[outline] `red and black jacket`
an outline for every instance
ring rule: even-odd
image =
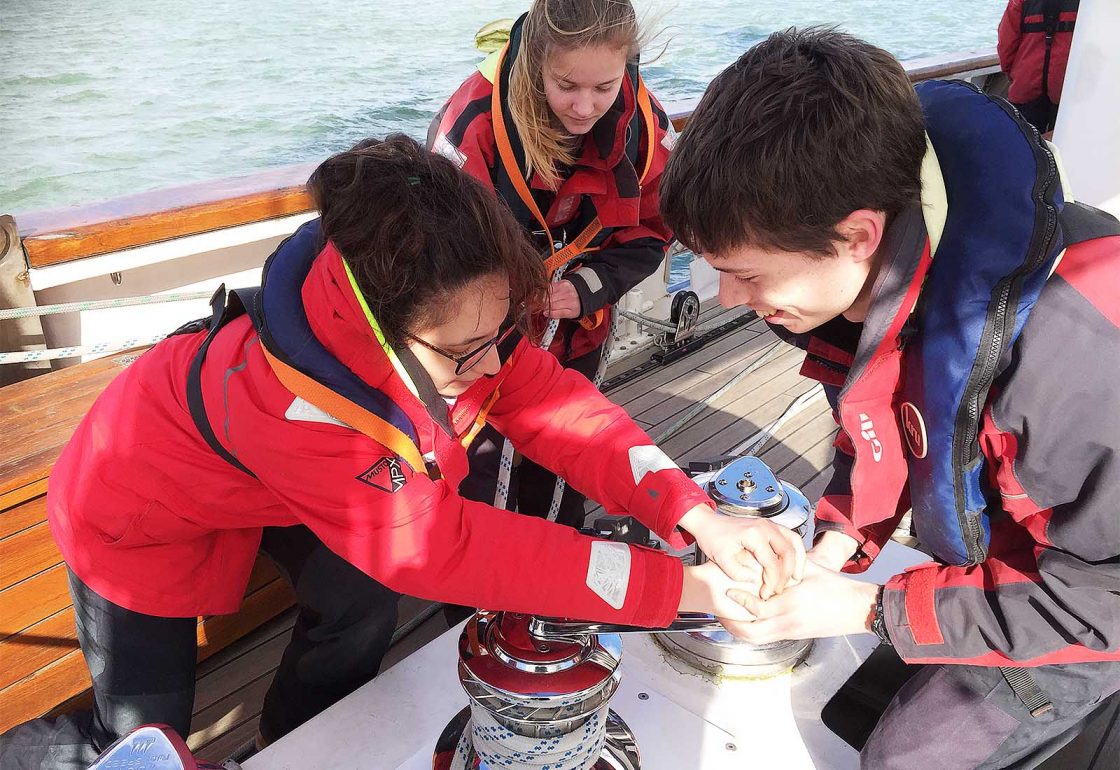
[[[642,86],[636,64],[628,67],[616,102],[586,136],[574,167],[563,170],[564,178],[556,192],[546,188],[535,173],[525,181],[523,151],[505,99],[508,81],[520,43],[522,18],[514,26],[493,83],[481,71],[473,73],[449,99],[434,124],[429,143],[432,150],[448,157],[469,173],[496,190],[547,256],[556,242],[569,243],[597,219],[602,228],[564,277],[574,285],[580,297],[582,315],[589,316],[618,302],[621,296],[654,272],[663,260],[672,235],[659,216],[658,183],[676,136],[665,110]],[[571,342],[571,357],[598,347],[606,335],[606,324],[589,333],[585,328]],[[519,182],[525,182],[533,203],[545,221],[542,225],[516,188]],[[500,152],[499,133],[509,138],[513,159]],[[651,114],[643,116],[642,104],[648,102]]]
[[[1013,104],[1026,104],[1046,95],[1052,104],[1059,104],[1075,24],[1078,14],[1079,0],[1010,0],[999,25],[997,50],[1002,71],[1012,80],[1007,97]]]

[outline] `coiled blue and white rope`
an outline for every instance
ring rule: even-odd
[[[453,770],[467,770],[472,748],[490,770],[502,768],[527,768],[531,770],[590,770],[599,758],[605,744],[609,705],[605,704],[589,716],[585,723],[570,733],[544,738],[528,737],[516,734],[500,723],[485,708],[471,702],[471,724],[461,737],[452,766]]]

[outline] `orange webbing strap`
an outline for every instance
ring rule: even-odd
[[[489,412],[499,396],[499,392],[500,388],[495,388],[480,409],[470,429],[460,437],[460,442],[464,448],[469,448],[485,424]]]
[[[598,310],[591,314],[583,317],[579,319],[579,323],[582,328],[589,331],[597,328],[603,323],[607,316],[607,310],[604,308]]]
[[[593,249],[588,248],[590,244],[603,228],[597,216],[576,238],[544,261],[544,265],[550,281],[555,272],[577,256]]]
[[[500,88],[502,66],[509,47],[508,42],[500,53],[496,64],[497,74],[492,90],[491,105],[493,129],[495,134],[495,140],[500,158],[514,187],[522,201],[537,220],[547,234],[549,230],[545,218],[538,207],[521,172],[515,157],[505,123],[505,116],[502,108]],[[550,239],[549,249],[554,252]]]
[[[652,166],[655,148],[655,131],[656,123],[654,119],[652,105],[649,94],[645,86],[644,81],[639,74],[636,95],[638,107],[642,114],[646,129],[647,144],[645,156],[645,164],[639,176],[639,186],[643,185]]]
[[[408,436],[387,421],[339,395],[317,381],[281,361],[262,345],[266,359],[279,380],[288,390],[374,440],[399,456],[417,473],[426,473],[425,462],[418,448]]]

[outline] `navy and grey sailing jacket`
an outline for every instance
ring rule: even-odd
[[[935,83],[919,85],[932,150],[923,178],[923,205],[897,215],[889,228],[869,314],[861,326],[839,318],[796,340],[808,352],[802,372],[825,383],[839,424],[832,480],[816,511],[818,530],[841,530],[861,545],[847,571],[868,567],[911,506],[919,539],[938,559],[894,577],[884,590],[887,629],[898,652],[908,662],[1024,666],[1120,659],[1120,410],[1115,396],[1120,370],[1120,228],[1114,218],[1070,200],[1062,188],[1055,155],[1004,101],[989,98],[964,84]]]

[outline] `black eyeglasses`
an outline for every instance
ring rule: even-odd
[[[452,361],[456,364],[454,372],[456,376],[460,375],[468,371],[484,359],[490,349],[506,340],[517,329],[517,323],[510,322],[509,326],[504,331],[500,331],[497,335],[476,348],[464,354],[453,354],[441,349],[410,333],[406,333],[407,337],[428,349]]]

